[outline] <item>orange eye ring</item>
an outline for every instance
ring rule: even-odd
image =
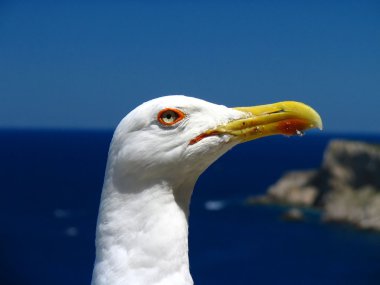
[[[181,111],[177,109],[171,108],[165,108],[159,112],[157,116],[157,120],[163,125],[167,126],[171,126],[184,119],[185,118],[185,114]]]

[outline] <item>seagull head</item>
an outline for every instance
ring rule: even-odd
[[[266,136],[278,134],[292,135],[301,133],[309,128],[322,128],[321,118],[313,109],[304,104],[295,102],[282,102],[263,106],[230,108],[189,97],[176,95],[158,98],[144,103],[133,110],[121,121],[115,131],[110,148],[99,214],[97,230],[97,255],[93,276],[93,285],[116,284],[169,284],[188,285],[193,284],[189,269],[188,250],[188,219],[190,199],[196,181],[200,174],[215,160],[237,144]]]
[[[179,95],[173,95],[154,99],[144,103],[133,110],[121,121],[115,132],[110,151],[113,160],[109,161],[120,180],[125,180],[126,175],[142,181],[157,181],[157,179],[180,183],[186,177],[196,180],[199,175],[214,161],[234,146],[240,143],[271,135],[280,134],[289,135],[300,134],[304,131],[311,128],[322,128],[322,121],[317,112],[310,107],[302,103],[290,101],[258,106],[230,108],[195,98]]]

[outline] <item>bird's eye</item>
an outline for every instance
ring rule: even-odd
[[[175,109],[169,108],[168,108],[161,110],[158,114],[158,121],[162,124],[168,126],[173,125],[178,122],[182,120],[185,116],[185,115],[182,111]]]

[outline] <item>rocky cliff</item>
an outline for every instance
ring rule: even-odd
[[[338,140],[332,140],[328,146],[324,155],[323,163],[320,169],[304,171],[293,171],[285,174],[277,183],[270,187],[266,195],[258,199],[250,200],[271,203],[279,203],[292,205],[320,207],[323,211],[323,216],[326,221],[339,221],[352,223],[363,229],[371,229],[380,230],[380,146],[361,142]]]

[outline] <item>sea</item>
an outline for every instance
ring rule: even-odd
[[[324,134],[311,133],[301,137],[268,137],[235,147],[212,165],[200,178],[195,188],[191,203],[189,244],[191,272],[196,285],[248,284],[293,284],[335,284],[380,284],[380,233],[369,231],[360,231],[349,225],[325,223],[321,222],[321,214],[315,210],[306,210],[306,219],[302,222],[285,221],[280,217],[287,209],[282,206],[249,206],[244,202],[247,197],[262,194],[287,171],[318,168],[322,162],[324,150],[331,139],[346,139],[380,143],[380,135]],[[109,144],[112,137],[112,131],[68,130],[8,130],[0,130],[0,285],[81,285],[90,284],[95,254],[94,240],[97,215]]]

